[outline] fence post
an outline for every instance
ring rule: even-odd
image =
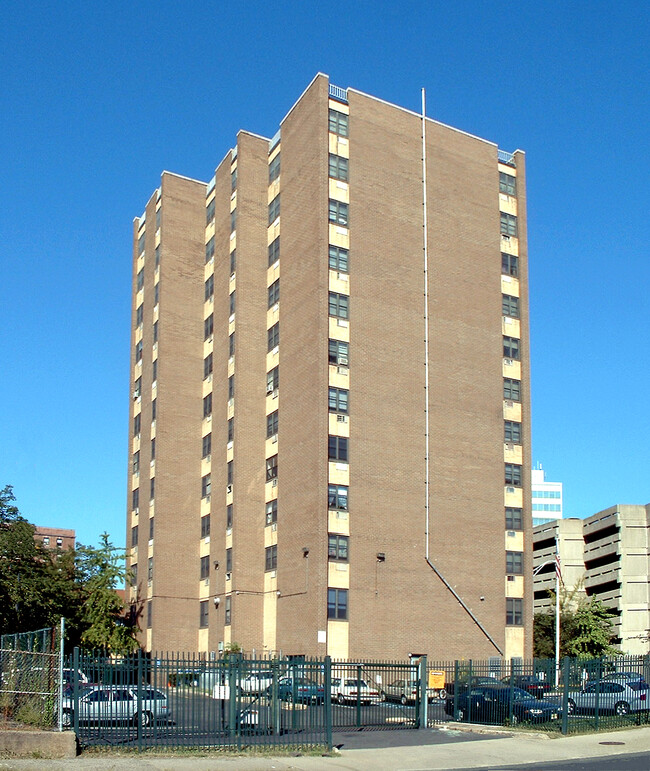
[[[324,660],[324,689],[325,725],[327,750],[330,751],[333,745],[332,728],[332,715],[331,692],[331,656],[326,656]],[[359,680],[361,675],[361,666],[358,669]],[[359,683],[357,683],[358,692],[360,693]],[[360,705],[357,710],[360,711]]]
[[[278,691],[278,682],[280,671],[279,660],[273,660],[271,664],[272,679],[270,693],[273,729],[273,733],[277,736],[281,734],[281,708]]]
[[[428,711],[427,674],[428,670],[427,663],[427,656],[423,655],[420,659],[419,664],[419,683],[418,696],[419,706],[416,727],[422,729],[428,728]]]
[[[454,721],[458,721],[458,695],[459,681],[458,683],[459,675],[459,664],[458,660],[455,660],[454,665],[454,679],[453,702],[453,717]]]
[[[138,648],[137,655],[137,681],[136,685],[137,703],[137,741],[138,751],[142,751],[142,682],[142,652],[140,648]]]
[[[228,671],[228,692],[229,698],[228,721],[229,737],[234,738],[237,731],[237,697],[236,693],[237,683],[236,663],[232,654],[227,657]]]
[[[79,730],[79,648],[75,645],[73,652],[73,670],[72,674],[73,696],[73,727],[76,735],[78,738]]]
[[[514,701],[514,691],[515,687],[514,682],[513,665],[514,661],[511,657],[510,664],[509,693],[508,720],[510,727],[513,723]]]
[[[63,696],[63,680],[64,658],[64,645],[65,623],[65,619],[61,616],[60,625],[59,648],[58,675],[58,708],[57,710],[58,732],[63,730],[62,720]]]
[[[568,698],[570,675],[570,662],[568,657],[565,657],[562,661],[562,679],[563,683],[562,706],[562,734],[566,735],[568,732]]]

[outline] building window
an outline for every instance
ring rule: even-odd
[[[504,400],[520,401],[521,397],[521,381],[516,379],[504,378]]]
[[[332,560],[347,561],[348,559],[348,553],[349,540],[348,536],[338,535],[329,535],[328,542],[328,558]]]
[[[138,526],[136,525],[131,528],[131,547],[136,547],[138,544]]]
[[[330,412],[344,413],[348,414],[349,396],[349,390],[332,387],[329,387],[328,407]]]
[[[329,177],[343,181],[348,181],[349,171],[349,164],[348,159],[334,154],[329,153]]]
[[[523,600],[514,598],[506,598],[506,625],[521,626],[523,625]]]
[[[268,224],[271,225],[280,215],[280,196],[279,194],[268,204]]]
[[[135,348],[135,358],[136,364],[142,361],[143,355],[143,343],[141,339],[136,345]]]
[[[153,325],[153,343],[157,343],[158,341],[158,321],[155,321]]]
[[[267,394],[271,393],[277,390],[279,386],[279,366],[277,366],[267,373]]]
[[[142,378],[138,377],[135,382],[134,385],[134,398],[136,399],[140,397],[141,396],[142,388]]]
[[[348,438],[339,436],[329,435],[328,440],[328,456],[330,461],[337,461],[348,462]]]
[[[49,536],[44,536],[42,542],[44,546],[48,546],[50,542]]]
[[[506,554],[506,573],[512,575],[523,575],[523,552],[507,551]]]
[[[61,537],[57,537],[56,540],[56,546],[58,547],[62,547],[63,543],[63,539]]]
[[[280,153],[278,153],[269,164],[269,185],[273,182],[279,177],[280,173],[281,166]]]
[[[132,470],[133,474],[139,474],[140,468],[140,450],[133,452],[132,461]]]
[[[278,412],[277,410],[267,416],[267,438],[270,438],[278,433]]]
[[[143,323],[143,304],[140,304],[137,309],[136,312],[136,326],[141,326]]]
[[[522,440],[522,428],[520,422],[512,421],[504,421],[504,441],[510,443],[520,444]]]
[[[162,211],[160,207],[156,211],[156,230],[160,229],[161,223],[161,217]]]
[[[202,477],[201,488],[201,494],[202,498],[206,498],[210,494],[211,490],[211,475],[207,474]]]
[[[231,597],[229,596],[225,598],[224,622],[225,625],[231,625],[232,609],[232,604]]]
[[[227,462],[227,482],[228,486],[233,484],[233,480],[234,472],[233,473],[234,466],[234,462],[235,461],[231,460]]]
[[[206,205],[206,225],[212,222],[215,218],[215,197]]]
[[[229,336],[229,357],[233,357],[235,353],[235,332],[232,332]]]
[[[329,131],[343,137],[347,137],[349,129],[349,116],[346,114],[333,109],[329,109]]]
[[[328,485],[328,509],[344,510],[348,509],[348,486],[332,485]]]
[[[154,285],[154,306],[158,304],[159,302],[159,298],[160,284],[159,282]]]
[[[348,250],[340,247],[329,245],[329,269],[341,272],[348,272],[349,268],[349,254]]]
[[[234,399],[234,375],[231,375],[228,379],[228,400]]]
[[[523,522],[522,509],[517,507],[506,507],[505,512],[505,526],[506,530],[523,530]]]
[[[278,236],[268,247],[268,265],[270,266],[274,264],[279,259],[280,255],[280,237]]]
[[[204,580],[209,578],[209,561],[210,557],[207,555],[200,558],[200,580]]]
[[[153,611],[152,605],[152,601],[150,600],[148,601],[147,602],[147,611],[146,615],[147,621],[146,619],[147,628],[151,628],[152,626],[152,615],[153,617],[152,609]]]
[[[209,600],[204,600],[200,602],[200,612],[199,625],[201,628],[205,628],[209,626]]]
[[[233,233],[236,229],[237,214],[237,210],[236,208],[231,211],[230,216],[230,232]]]
[[[516,196],[516,177],[500,171],[499,176],[499,191],[512,196]]]
[[[234,291],[230,293],[229,298],[229,312],[230,316],[233,316],[235,312],[236,302],[236,292]]]
[[[147,572],[147,579],[150,583],[153,579],[153,557],[149,557],[148,559]]]
[[[204,358],[204,367],[203,378],[205,379],[212,374],[213,370],[213,354],[211,353]]]
[[[204,300],[207,301],[213,297],[214,293],[214,275],[211,275],[205,282]]]
[[[143,232],[140,236],[138,240],[138,254],[141,255],[145,250],[145,242],[146,232]]]
[[[130,566],[130,586],[134,587],[135,586],[137,585],[137,563],[134,563],[134,564]]]
[[[502,274],[509,275],[514,277],[518,277],[519,262],[519,258],[517,256],[508,254],[506,253],[502,253]]]
[[[153,398],[151,405],[151,418],[152,422],[155,422],[157,414],[157,399]]]
[[[236,249],[234,249],[230,254],[230,273],[231,277],[235,273],[236,269]]]
[[[225,568],[227,573],[232,572],[233,567],[232,548],[227,548],[226,553]]]
[[[156,455],[155,453],[156,443],[155,445],[156,439],[152,437],[151,442],[150,455],[150,459],[151,461],[155,460]]]
[[[139,413],[134,416],[133,427],[133,433],[134,437],[140,436],[141,430],[141,414]]]
[[[339,225],[348,227],[349,222],[349,205],[345,203],[333,199],[329,199],[329,222]]]
[[[278,474],[278,454],[266,459],[266,481],[270,481],[277,478]]]
[[[517,220],[516,216],[504,212],[500,212],[500,232],[504,235],[516,237],[517,235]]]
[[[143,289],[144,285],[144,268],[138,272],[136,281],[136,285],[137,291],[139,291]]]
[[[227,425],[227,442],[231,442],[234,441],[234,418],[229,418]]]
[[[132,490],[132,509],[135,511],[139,509],[139,488],[135,488],[137,489]]]
[[[275,499],[266,503],[266,525],[270,525],[277,522],[277,499]]]
[[[154,501],[155,493],[155,477],[154,477],[150,479],[150,500]]]
[[[236,190],[238,177],[237,167],[235,167],[231,172],[231,192],[234,192]]]
[[[155,383],[157,379],[157,374],[158,362],[156,358],[152,363],[152,382]]]
[[[265,570],[268,571],[277,569],[277,545],[273,545],[265,548]]]
[[[206,458],[207,456],[211,454],[211,433],[206,434],[208,435],[203,436],[202,441],[202,458]]]
[[[203,402],[203,417],[204,419],[208,417],[212,414],[212,394],[209,394],[204,397]]]
[[[349,296],[342,294],[333,292],[329,292],[329,300],[328,311],[330,316],[346,319],[349,319]]]
[[[522,482],[522,466],[518,464],[505,463],[505,484],[508,485],[521,486]]]
[[[210,535],[210,514],[201,517],[201,539],[204,539]]]
[[[228,504],[226,508],[226,528],[231,529],[233,525],[233,504]]]
[[[328,598],[327,615],[328,619],[345,620],[348,618],[348,589],[342,589],[328,588]]]
[[[214,327],[214,318],[212,313],[204,320],[204,340],[206,340],[213,335]]]
[[[279,302],[280,296],[280,282],[278,278],[268,288],[268,308],[270,308],[274,305]]]
[[[205,249],[205,262],[207,263],[214,258],[215,250],[215,239],[213,235],[206,244]]]
[[[349,365],[349,343],[333,339],[329,339],[328,349],[329,347],[329,363],[334,365],[347,366]]]
[[[151,517],[149,521],[149,539],[150,541],[154,539],[154,524],[155,518]]]
[[[503,336],[503,355],[505,358],[516,359],[516,360],[520,359],[520,340],[517,338]]]
[[[280,322],[276,322],[271,328],[267,330],[268,343],[267,350],[270,351],[279,345],[280,336],[279,323]]]
[[[502,297],[502,315],[514,318],[519,318],[520,313],[519,306],[519,298],[517,297],[503,294]]]
[[[160,265],[160,245],[159,245],[155,247],[155,268],[158,268]]]

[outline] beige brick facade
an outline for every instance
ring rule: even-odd
[[[151,629],[141,637],[148,648],[214,652],[234,641],[250,652],[402,659],[413,651],[444,659],[531,654],[530,521],[530,435],[524,155],[499,154],[495,145],[430,120],[426,123],[429,386],[425,405],[422,117],[351,89],[332,97],[327,77],[318,75],[281,123],[281,133],[271,141],[242,131],[208,186],[165,173],[161,190],[160,269],[154,269],[157,195],[146,205],[144,258],[140,256],[141,219],[135,225],[132,382],[141,375],[150,391],[152,355],[151,320],[158,313],[158,368],[153,542],[148,536],[151,400],[145,390],[132,403],[131,425],[141,410],[140,439],[130,436],[130,453],[140,449],[140,513],[132,512],[130,481],[128,531],[138,523],[137,580],[131,598],[142,607],[143,630],[147,630],[146,603],[151,598]],[[425,542],[425,406],[429,421],[429,542]],[[154,270],[161,273],[159,308],[153,312]],[[143,364],[134,362],[139,335],[143,335]],[[210,533],[201,535],[201,517],[210,513]],[[212,399],[211,415],[202,419],[204,398]],[[205,282],[213,282],[213,296],[206,302]],[[144,289],[138,290],[138,271],[144,266]],[[137,324],[140,303],[145,318],[142,333]],[[514,352],[504,359],[504,335]],[[153,580],[147,581],[149,558],[153,558]],[[514,309],[504,317],[505,294]]]

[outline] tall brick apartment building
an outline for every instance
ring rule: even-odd
[[[523,153],[500,152],[496,145],[354,90],[337,88],[319,73],[289,112],[272,140],[241,130],[208,184],[166,172],[134,228],[128,544],[134,576],[131,591],[146,649],[215,652],[234,641],[250,652],[384,658],[416,652],[442,657],[528,656],[531,652],[532,593],[526,574],[530,560],[530,440],[525,170]]]

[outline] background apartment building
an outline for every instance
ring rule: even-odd
[[[553,557],[557,535],[564,585],[570,591],[577,588],[577,598],[581,594],[599,599],[612,612],[615,637],[614,643],[626,654],[649,654],[650,646],[650,504],[647,505],[617,505],[584,519],[567,519],[535,527],[533,533],[535,567]],[[546,611],[551,604],[547,589],[556,590],[552,565],[550,570],[541,570],[534,580],[534,598],[535,612]]]
[[[148,649],[217,652],[232,641],[261,656],[273,653],[385,658],[416,652],[438,657],[529,656],[531,651],[532,588],[524,578],[531,544],[525,156],[500,152],[494,144],[426,119],[424,186],[422,116],[351,89],[338,89],[319,73],[283,120],[272,140],[242,131],[208,184],[166,173],[134,228],[132,380],[128,536],[133,574],[130,598],[140,614],[143,641]]]
[[[534,526],[554,521],[563,517],[563,483],[547,481],[544,469],[539,463],[537,468],[532,469],[531,474],[532,513]]]

